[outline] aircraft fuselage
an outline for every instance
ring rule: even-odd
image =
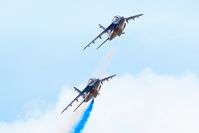
[[[90,99],[95,98],[99,95],[99,91],[101,87],[101,83],[99,79],[97,82],[96,80],[96,83],[92,86],[90,87],[92,87],[88,93],[86,94],[85,95],[85,102],[88,102]]]
[[[126,19],[123,17],[121,17],[119,21],[116,23],[114,28],[110,35],[109,40],[111,40],[115,38],[116,36],[120,36],[123,32],[126,26]]]

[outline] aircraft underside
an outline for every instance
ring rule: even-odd
[[[92,98],[96,98],[99,93],[97,90],[98,89],[94,89],[91,91],[90,92],[86,97],[85,102],[87,102]]]

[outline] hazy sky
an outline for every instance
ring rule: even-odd
[[[198,59],[199,55],[199,42],[198,38],[199,32],[199,11],[198,6],[199,2],[195,0],[188,1],[172,0],[159,1],[155,0],[150,1],[140,0],[139,1],[129,0],[107,1],[103,0],[99,1],[87,0],[83,1],[51,0],[9,0],[5,1],[0,1],[0,103],[1,107],[0,114],[0,122],[11,122],[20,119],[25,119],[24,114],[34,106],[38,106],[44,109],[56,103],[62,87],[66,85],[70,88],[81,84],[85,84],[90,77],[96,74],[100,63],[104,61],[105,56],[110,49],[114,51],[111,59],[110,64],[106,70],[107,74],[117,74],[121,76],[125,74],[134,75],[148,69],[159,75],[165,75],[180,76],[187,73],[191,73],[197,76],[199,73],[199,63]],[[82,52],[83,47],[102,31],[98,27],[99,23],[105,26],[109,25],[114,15],[119,15],[126,16],[135,15],[142,13],[145,15],[129,23],[125,30],[126,34],[110,42],[107,42],[98,52],[95,47],[100,44],[101,40],[97,41],[93,46]],[[103,35],[103,40],[107,37]]]

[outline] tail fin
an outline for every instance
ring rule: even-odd
[[[99,25],[99,29],[100,27],[103,31],[107,29],[106,28],[100,24]],[[111,32],[109,29],[106,33],[110,36]]]
[[[81,92],[78,88],[74,87],[75,91],[79,93],[81,93]]]
[[[100,24],[99,25],[99,29],[100,28],[104,30],[107,29]]]
[[[74,89],[77,93],[78,91],[78,95],[79,94],[83,92],[78,89],[79,88],[74,87]],[[81,95],[84,100],[85,98],[85,94],[83,94]]]

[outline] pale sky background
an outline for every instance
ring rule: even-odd
[[[122,77],[127,74],[133,77],[138,74],[148,69],[152,70],[152,73],[158,76],[169,75],[173,78],[180,77],[187,74],[195,75],[196,81],[198,81],[199,67],[199,63],[198,59],[199,55],[199,42],[198,38],[199,32],[199,11],[198,7],[199,3],[197,0],[182,1],[178,0],[170,0],[160,1],[154,0],[150,1],[140,0],[139,1],[129,0],[107,1],[103,0],[99,1],[87,0],[83,1],[51,0],[17,0],[9,0],[5,1],[0,1],[0,103],[1,107],[0,112],[0,122],[7,123],[11,123],[15,121],[27,119],[27,112],[36,106],[45,111],[58,102],[62,87],[66,85],[68,90],[75,86],[79,86],[82,84],[86,84],[87,80],[97,72],[100,63],[104,60],[105,56],[110,49],[114,49],[113,56],[109,65],[106,70],[107,74],[118,74],[118,78]],[[107,27],[115,15],[129,16],[142,13],[145,15],[129,23],[125,30],[126,34],[112,41],[107,43],[97,52],[96,48],[102,41],[97,41],[94,45],[83,52],[82,49],[86,45],[97,35],[102,31],[98,27],[99,23]],[[191,82],[192,88],[185,88],[184,93],[194,94],[198,94],[199,90]],[[114,95],[114,91],[111,92],[110,99],[115,98],[113,104],[118,106],[117,99]],[[190,108],[198,111],[199,104],[197,102]],[[165,91],[164,88],[159,88],[161,93]],[[150,94],[150,89],[145,92],[141,92]],[[175,90],[180,92],[180,87]],[[125,97],[126,91],[119,93],[124,93]],[[90,116],[95,118],[95,114]],[[183,95],[180,100],[183,101]],[[189,99],[190,103],[194,101]],[[170,105],[165,107],[171,108]],[[107,38],[104,35],[103,39]],[[94,106],[97,105],[97,101]]]

